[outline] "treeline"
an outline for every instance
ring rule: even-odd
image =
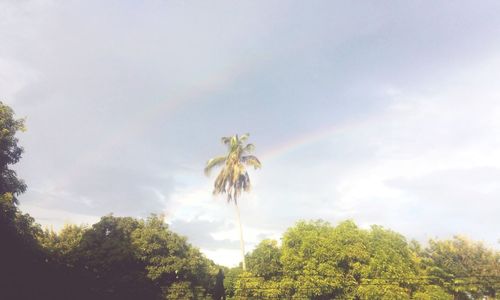
[[[284,233],[280,243],[273,240],[263,240],[246,258],[247,272],[238,267],[230,269],[223,267],[226,276],[224,282],[227,299],[498,299],[500,287],[500,253],[479,243],[460,237],[449,240],[431,240],[424,249],[415,241],[407,242],[403,236],[393,231],[377,226],[363,230],[350,220],[334,226],[324,221],[301,221]],[[0,204],[3,221],[13,216],[10,223],[1,222],[2,252],[0,259],[0,272],[2,276],[0,298],[4,299],[215,299],[218,266],[206,258],[184,238],[170,231],[160,216],[153,215],[146,220],[108,215],[92,226],[67,225],[58,233],[51,230],[42,230],[30,216],[21,213],[2,198]],[[15,215],[6,215],[10,210]]]
[[[373,225],[370,230],[360,229],[353,221],[346,221],[335,226],[323,221],[301,221],[285,232],[281,240],[281,245],[272,240],[263,240],[246,258],[248,269],[245,273],[240,267],[232,269],[226,275],[227,294],[237,299],[430,299],[498,299],[500,287],[500,252],[489,249],[481,244],[459,237],[449,240],[431,240],[427,247],[423,248],[415,241],[408,242],[401,234]]]
[[[2,250],[0,261],[1,284],[0,299],[213,299],[216,275],[219,269],[212,261],[204,257],[199,250],[187,243],[186,239],[170,231],[161,217],[153,215],[145,221],[127,217],[105,216],[97,223],[90,227],[71,225],[67,225],[58,233],[48,230],[43,231],[29,216],[17,212],[11,224],[3,223],[1,228]],[[1,201],[2,221],[9,208],[6,201]]]

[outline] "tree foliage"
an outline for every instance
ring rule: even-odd
[[[9,200],[15,204],[17,204],[17,196],[26,190],[26,186],[22,179],[18,179],[16,172],[9,167],[18,162],[20,159],[24,150],[18,144],[17,131],[25,131],[24,123],[24,119],[15,119],[13,110],[8,106],[0,102],[0,185],[0,195],[8,195]]]
[[[487,248],[482,243],[476,243],[464,237],[457,236],[450,240],[430,240],[428,249],[424,250],[422,263],[426,269],[427,273],[435,278],[435,282],[444,288],[457,299],[467,299],[471,297],[478,298],[496,295],[500,290],[500,253]]]
[[[496,298],[499,288],[499,253],[485,247],[481,244],[460,238],[441,241],[430,241],[429,246],[424,249],[416,242],[407,242],[402,235],[379,226],[372,226],[369,230],[361,229],[352,221],[344,221],[334,227],[325,221],[300,221],[284,233],[280,247],[275,241],[263,241],[247,257],[249,264],[248,272],[240,273],[236,281],[228,282],[227,290],[233,290],[234,299],[273,298],[300,299],[480,299],[484,297]]]
[[[37,237],[42,233],[41,227],[34,223],[34,219],[28,215],[21,212],[17,207],[18,201],[17,197],[26,190],[26,186],[22,180],[18,178],[16,172],[10,167],[19,161],[24,150],[18,144],[17,132],[24,130],[24,120],[14,118],[14,113],[11,108],[0,102],[0,242],[0,281],[5,294],[15,297],[29,297],[33,291],[37,291],[39,295],[46,296],[48,291],[36,280],[38,276],[48,271],[43,262],[43,253],[37,241]],[[24,285],[25,282],[32,282],[31,289],[27,290]]]
[[[67,226],[58,234],[48,231],[40,238],[41,244],[51,253],[54,260],[65,266],[81,284],[78,295],[87,295],[93,299],[207,299],[212,294],[217,270],[217,266],[202,255],[199,250],[188,244],[185,238],[171,232],[161,216],[153,215],[146,220],[139,220],[128,217],[115,217],[109,214],[91,227]]]
[[[248,266],[248,268],[251,273],[263,278],[266,280],[282,275],[282,265],[280,260],[281,256],[281,250],[276,241],[267,239],[260,242],[253,251],[252,253],[247,255],[246,259]]]

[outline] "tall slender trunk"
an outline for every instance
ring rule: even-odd
[[[244,244],[242,226],[240,216],[239,208],[236,202],[235,203],[236,213],[237,217],[237,221],[239,226],[240,240],[240,246],[242,261],[242,266],[244,271],[246,270],[245,255]]]

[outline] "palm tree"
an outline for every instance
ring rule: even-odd
[[[238,199],[242,191],[249,191],[251,186],[249,176],[246,170],[246,166],[252,166],[256,169],[261,167],[261,164],[257,157],[249,154],[255,149],[254,144],[245,144],[250,134],[245,134],[241,136],[236,135],[222,138],[222,143],[228,146],[228,153],[224,156],[220,156],[213,158],[208,161],[204,170],[207,177],[213,168],[221,166],[223,167],[215,180],[213,194],[227,194],[227,199],[228,203],[234,202],[235,205],[240,235],[240,244],[243,270],[246,270],[244,245],[242,229],[238,204]]]

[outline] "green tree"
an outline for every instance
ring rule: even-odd
[[[452,300],[453,296],[445,291],[443,288],[437,285],[425,284],[426,285],[419,286],[419,288],[413,295],[412,299],[417,300]]]
[[[227,268],[223,269],[224,271],[225,278],[224,279],[224,286],[226,293],[227,299],[231,299],[235,296],[237,283],[238,279],[243,272],[242,268],[240,266],[232,268]]]
[[[246,167],[251,165],[256,169],[261,167],[261,164],[257,157],[249,155],[255,148],[253,144],[245,144],[250,134],[245,134],[241,136],[236,135],[222,138],[222,143],[226,145],[228,152],[226,155],[213,158],[208,161],[204,170],[206,175],[209,175],[211,170],[216,167],[222,167],[221,170],[214,183],[213,194],[227,194],[227,203],[234,202],[237,216],[237,221],[239,226],[241,254],[243,270],[246,270],[245,255],[243,235],[238,204],[238,199],[242,191],[249,191],[251,187],[250,179]]]
[[[17,207],[18,201],[17,197],[26,190],[26,186],[24,182],[18,178],[16,172],[11,169],[11,165],[17,163],[21,158],[24,149],[18,144],[17,132],[25,130],[23,119],[15,119],[13,110],[8,106],[0,102],[0,237],[2,238],[3,250],[7,251],[6,247],[10,247],[7,240],[11,239],[11,243],[31,244],[33,246],[36,237],[40,232],[40,228],[36,226],[32,226],[34,223],[34,219],[27,215],[21,213]],[[15,248],[11,250],[15,253]],[[7,258],[5,256],[0,258]]]
[[[362,299],[410,299],[413,285],[418,284],[417,270],[416,265],[413,259],[412,252],[405,238],[401,235],[397,233],[379,226],[374,225],[369,232],[367,245],[369,253],[369,259],[366,264],[362,267],[362,280],[358,290],[358,296]]]
[[[238,275],[238,279],[234,282],[235,296],[238,298],[249,299],[273,299],[282,297],[283,293],[281,286],[281,282],[283,270],[281,262],[281,250],[276,241],[272,240],[262,240],[251,253],[247,254],[246,259],[248,266],[248,272],[244,272]]]
[[[246,255],[246,259],[248,266],[248,271],[257,276],[262,277],[266,280],[277,277],[282,275],[283,270],[282,265],[280,260],[281,256],[281,250],[275,240],[270,240],[266,239],[266,240],[261,241],[251,253]]]
[[[18,144],[17,131],[25,131],[24,123],[24,119],[15,119],[13,110],[8,106],[0,102],[0,185],[0,195],[10,194],[9,200],[16,204],[18,203],[17,196],[26,190],[26,185],[22,180],[18,178],[16,172],[9,167],[18,162],[20,159],[24,150]]]
[[[64,258],[64,263],[74,265],[74,259],[76,258],[71,256],[76,250],[79,246],[83,238],[84,234],[88,228],[85,226],[80,226],[72,224],[65,224],[63,228],[58,233],[51,229],[45,229],[44,234],[39,237],[39,241],[41,246],[49,252],[52,257],[60,261]]]
[[[48,229],[39,239],[48,254],[49,261],[55,263],[63,275],[57,280],[72,288],[63,294],[63,299],[209,299],[214,286],[216,273],[218,269],[213,262],[204,257],[200,251],[187,243],[186,239],[170,231],[161,216],[152,215],[146,220],[139,220],[128,217],[115,217],[108,214],[91,227],[67,225],[58,233]]]
[[[149,298],[158,293],[158,288],[146,277],[145,263],[138,258],[136,248],[133,242],[133,233],[141,227],[141,222],[131,217],[115,217],[111,215],[107,215],[91,227],[85,230],[77,247],[65,254],[66,263],[75,265],[75,269],[82,273],[96,298],[102,299]],[[74,240],[78,239],[79,234],[76,230],[67,234],[68,239],[60,238],[64,242],[58,247],[62,250]]]
[[[472,297],[476,299],[487,297],[496,298],[500,289],[500,283],[497,278],[500,278],[500,252],[486,248],[483,244],[472,241],[464,237],[456,236],[451,240],[430,240],[428,248],[424,250],[422,262],[426,268],[428,273],[433,279],[433,283],[443,287],[457,299],[468,299]]]
[[[141,225],[133,234],[133,243],[136,249],[138,257],[145,265],[147,276],[156,285],[160,287],[164,296],[168,299],[172,299],[176,297],[182,297],[179,299],[203,299],[208,297],[214,287],[215,279],[218,269],[213,262],[205,258],[199,250],[188,244],[185,238],[171,232],[161,216],[153,215],[145,221],[141,221]]]
[[[413,262],[416,267],[416,272],[418,280],[417,283],[412,286],[412,299],[419,300],[431,300],[435,299],[444,300],[453,300],[453,295],[449,293],[441,286],[437,284],[433,277],[428,274],[428,270],[424,262],[429,260],[424,257],[424,250],[421,246],[416,240],[412,240],[409,244],[410,249]]]
[[[285,294],[291,294],[294,298],[301,299],[305,298],[312,299],[320,299],[353,298],[360,279],[361,268],[366,262],[369,256],[367,248],[366,233],[358,228],[353,222],[349,221],[342,222],[336,227],[331,226],[328,222],[317,220],[318,221],[299,222],[293,227],[288,229],[283,236],[281,260],[283,264],[284,274],[282,284]]]
[[[1,295],[7,295],[13,298],[26,298],[36,295],[44,295],[43,286],[40,281],[35,281],[38,275],[45,270],[43,253],[37,242],[37,236],[43,233],[41,229],[28,214],[23,214],[18,208],[18,196],[26,190],[25,182],[18,178],[16,173],[11,167],[21,159],[23,148],[18,145],[18,139],[15,135],[20,131],[24,131],[24,120],[15,118],[13,110],[0,101],[0,245],[0,276],[2,284]],[[34,283],[29,284],[30,280]]]

